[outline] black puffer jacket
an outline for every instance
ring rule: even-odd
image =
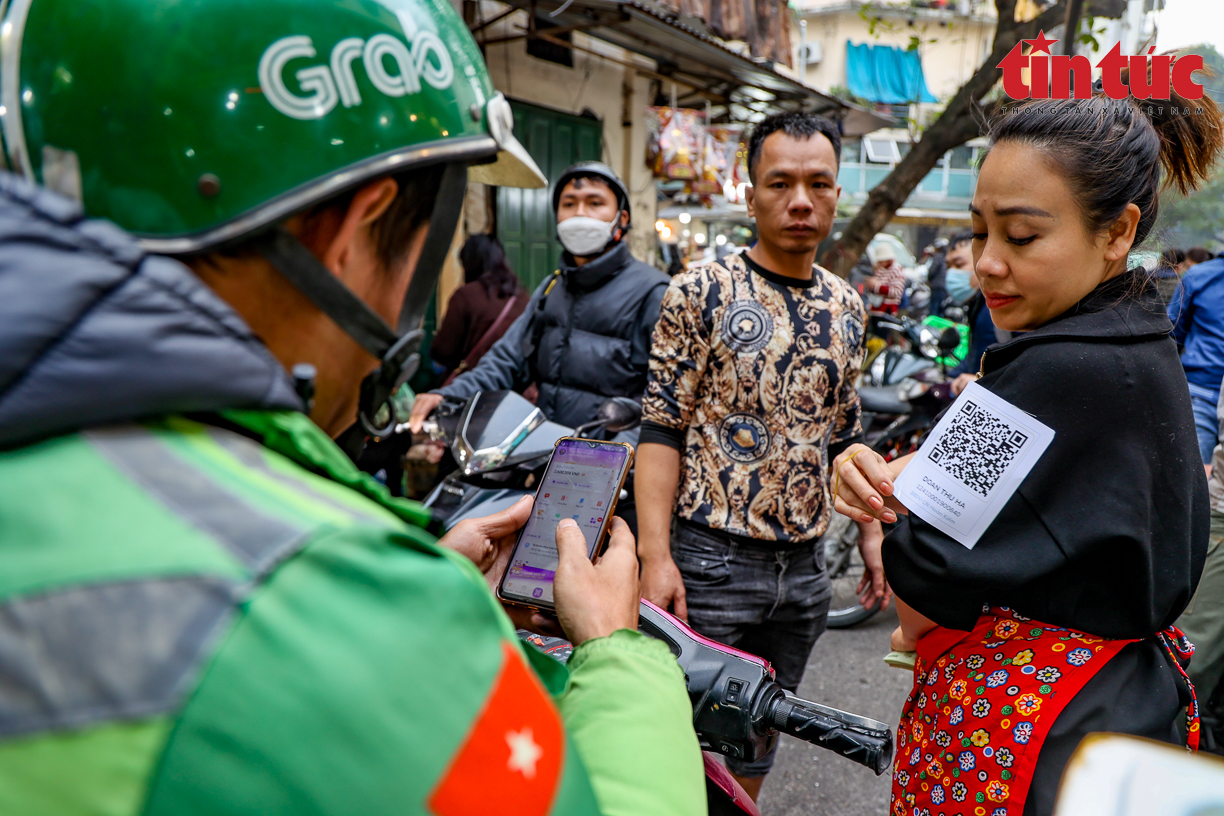
[[[539,383],[539,407],[550,420],[572,427],[591,421],[604,401],[616,395],[640,399],[646,383],[651,336],[669,280],[663,273],[634,259],[625,243],[620,243],[602,256],[580,267],[573,265],[572,257],[564,253],[558,279],[549,278],[536,290],[528,307],[472,371],[465,373],[439,392],[446,396],[465,399],[480,391],[526,388],[531,382]]]

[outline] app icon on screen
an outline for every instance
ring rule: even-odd
[[[538,587],[532,591],[532,596],[535,598],[540,598],[543,593],[543,589]]]

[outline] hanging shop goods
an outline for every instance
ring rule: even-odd
[[[744,141],[744,126],[736,124],[708,126],[706,130],[705,149],[703,153],[703,164],[702,181],[714,185],[712,190],[697,190],[694,184],[694,192],[722,193],[729,182],[733,186],[747,181],[746,148]]]
[[[698,177],[698,170],[705,128],[701,121],[703,115],[700,111],[666,107],[649,107],[647,111],[648,133],[648,160],[656,178],[690,181]]]
[[[648,136],[648,162],[656,178],[689,182],[685,191],[704,196],[722,194],[728,183],[733,187],[747,180],[746,148],[743,142],[744,126],[737,124],[705,125],[703,112],[690,109],[663,107],[647,108]]]

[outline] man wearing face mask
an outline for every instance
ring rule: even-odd
[[[613,396],[642,398],[649,364],[650,339],[669,280],[665,274],[633,258],[624,239],[632,223],[627,189],[612,169],[600,162],[580,162],[567,169],[555,183],[552,199],[558,238],[564,247],[558,270],[538,287],[525,311],[474,368],[442,389],[418,396],[409,421],[414,432],[444,397],[466,399],[481,391],[509,389],[522,390],[535,382],[539,389],[538,405],[549,420],[574,428],[595,418],[600,405]]]
[[[989,346],[1001,340],[980,292],[978,280],[973,272],[972,241],[972,231],[966,230],[953,236],[949,242],[945,282],[949,296],[944,308],[955,305],[963,307],[970,330],[970,344],[965,359],[949,374],[954,377],[951,388],[954,395],[959,395],[970,382],[976,379],[982,355]]]
[[[944,277],[944,286],[947,291],[947,299],[943,305],[953,305],[966,306],[976,289],[971,282],[973,263],[971,248],[972,234],[968,229],[955,234],[949,241],[946,257],[946,271]]]

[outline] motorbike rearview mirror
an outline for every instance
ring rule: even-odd
[[[626,397],[614,397],[604,402],[599,408],[597,417],[601,425],[612,433],[618,433],[630,430],[639,426],[641,422],[642,412],[642,406],[634,400]]]
[[[938,339],[938,348],[945,354],[949,353],[959,345],[960,341],[960,333],[955,329],[950,327],[943,330]]]

